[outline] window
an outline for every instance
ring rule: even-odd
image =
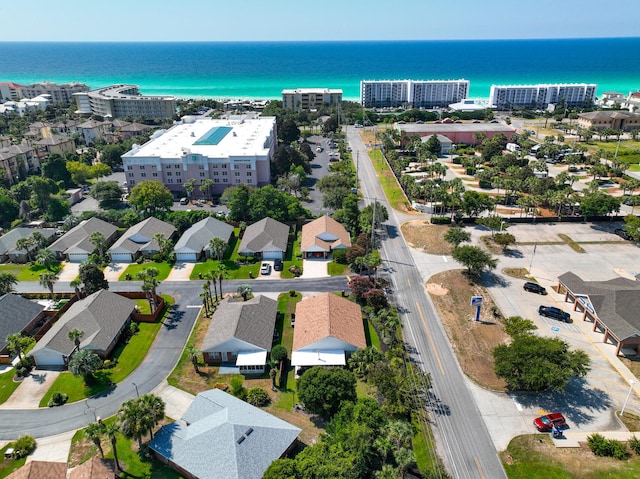
[[[200,177],[204,177],[205,175],[205,173],[204,172],[200,172]]]
[[[252,172],[250,171],[245,173],[247,174],[246,175],[247,177],[251,177],[252,176]]]
[[[216,169],[220,166],[218,164],[214,164],[213,163],[212,168]]]
[[[166,173],[167,176],[172,176],[173,174],[173,173],[169,171],[169,172]]]
[[[224,178],[223,181],[223,183],[228,183],[228,179],[226,178]]]
[[[177,183],[181,183],[182,182],[181,178],[178,178],[176,181]]]
[[[204,169],[204,165],[199,165],[199,169],[202,170]]]
[[[180,165],[179,164],[175,164],[174,167],[175,169],[179,169],[180,167]]]
[[[240,172],[236,171],[235,174],[236,177],[239,177],[240,176]]]
[[[145,165],[140,165],[139,168],[140,170],[144,170],[145,169]]]
[[[133,178],[134,177],[134,173],[128,173],[128,177]]]
[[[251,164],[246,164],[245,167],[245,169],[251,170]]]
[[[214,178],[214,183],[220,183],[220,179],[218,178]]]
[[[127,170],[129,170],[129,171],[133,169],[133,166],[131,165],[127,165]]]
[[[153,177],[158,177],[158,173],[156,172],[154,172],[152,173]]]
[[[235,181],[236,185],[237,184],[241,183],[241,179],[237,178]]]
[[[234,169],[237,170],[241,169],[240,168],[240,165],[236,165],[238,164],[234,165]]]
[[[177,173],[176,171],[176,176],[181,176],[181,172],[179,170]]]
[[[247,179],[247,184],[252,184],[252,179],[250,178]]]
[[[146,173],[142,172],[144,173],[141,173],[141,177],[146,177]]]
[[[224,169],[228,168],[228,165],[226,164],[222,164],[222,168]]]
[[[168,178],[167,183],[173,183],[173,179],[169,179]]]
[[[214,176],[219,176],[219,172],[215,171],[213,173]]]
[[[134,185],[137,183],[133,180],[130,180],[129,183],[132,187]]]
[[[222,176],[227,176],[228,174],[228,172],[227,171],[223,171],[222,174]]]

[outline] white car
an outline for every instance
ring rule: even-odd
[[[271,272],[271,265],[268,263],[262,263],[261,267],[260,272],[262,275],[269,275]]]

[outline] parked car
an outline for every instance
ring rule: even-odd
[[[533,282],[525,282],[522,288],[526,291],[535,293],[543,295],[547,294],[547,289],[538,284]]]
[[[558,429],[562,429],[566,427],[566,421],[564,417],[561,413],[557,412],[538,417],[532,422],[539,432],[550,432],[554,426]]]
[[[180,199],[180,204],[183,205],[187,205],[189,203],[189,199],[186,197],[184,197]]]
[[[271,272],[271,265],[268,263],[262,263],[261,267],[260,272],[262,275],[269,275]]]
[[[538,313],[542,316],[548,317],[554,319],[565,322],[570,323],[571,321],[570,315],[562,310],[556,307],[550,306],[546,306],[540,305],[538,311]]]
[[[274,260],[274,265],[273,269],[276,271],[282,271],[283,269],[283,264],[282,260],[278,259]]]
[[[614,231],[614,233],[620,237],[625,240],[629,240],[629,237],[623,228],[616,228]]]

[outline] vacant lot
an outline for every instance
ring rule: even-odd
[[[445,225],[432,225],[427,221],[418,220],[405,223],[401,226],[402,232],[409,247],[420,249],[430,254],[436,254],[440,255],[444,254],[449,255],[452,251],[452,246],[443,239],[444,235],[450,227]]]
[[[493,311],[495,307],[490,295],[482,286],[470,283],[467,277],[462,270],[442,272],[432,277],[426,286],[464,373],[477,383],[485,387],[496,390],[505,390],[505,382],[495,375],[493,368],[493,357],[491,352],[493,348],[506,341],[508,337],[504,332],[500,320],[495,317]],[[475,295],[483,296],[483,303],[479,322],[474,321],[475,313],[475,308],[470,306],[470,298]]]

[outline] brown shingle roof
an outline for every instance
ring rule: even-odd
[[[301,251],[318,251],[320,250],[328,252],[333,248],[340,245],[347,247],[351,246],[350,236],[342,224],[326,215],[302,226],[301,245]]]
[[[65,479],[67,468],[66,463],[39,461],[32,461],[27,463],[18,470],[7,476],[7,479]]]
[[[69,474],[69,479],[115,479],[115,469],[113,461],[108,460],[104,460],[94,455],[90,460],[71,470]]]
[[[360,348],[366,348],[366,342],[363,323],[362,313],[359,305],[347,299],[342,298],[331,293],[326,293],[305,299],[299,302],[296,307],[296,315],[292,350],[296,351],[329,336],[339,339]]]

